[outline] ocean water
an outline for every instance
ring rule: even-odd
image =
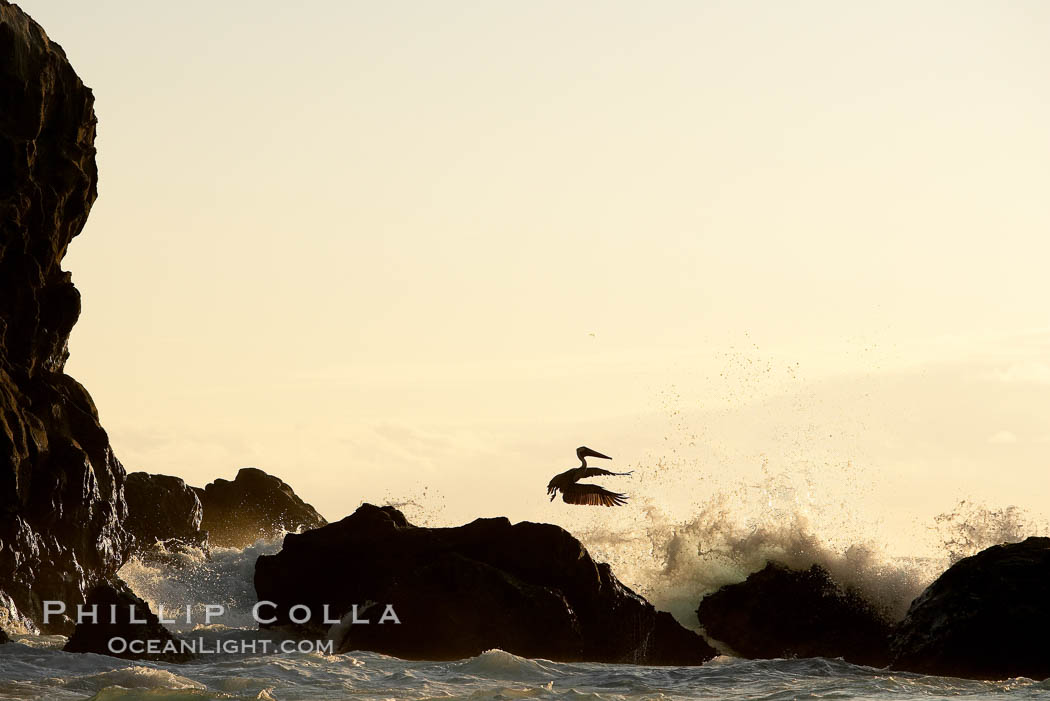
[[[1050,699],[1050,683],[1023,679],[989,682],[928,676],[870,668],[824,658],[749,661],[723,655],[699,667],[652,667],[588,663],[573,664],[523,658],[495,649],[473,658],[450,662],[406,661],[366,651],[334,656],[313,652],[207,654],[188,664],[131,662],[101,655],[64,653],[62,636],[15,635],[11,644],[0,646],[0,699],[247,699],[283,701],[314,699],[764,699],[938,699],[943,698]],[[652,552],[666,547],[665,565],[660,572],[634,573],[638,577],[655,577],[650,583],[627,580],[662,608],[686,610],[719,581],[741,580],[769,557],[792,560],[798,566],[817,560],[833,570],[862,572],[867,582],[854,582],[873,599],[907,600],[925,584],[908,564],[875,566],[869,552],[860,557],[853,547],[836,556],[790,527],[782,534],[751,530],[745,539],[694,524],[675,527],[673,536],[644,545]],[[119,575],[156,610],[162,604],[168,612],[191,607],[191,622],[170,626],[187,637],[203,639],[209,650],[224,642],[267,641],[274,646],[285,640],[278,633],[257,630],[250,613],[256,598],[252,581],[257,556],[280,550],[280,542],[259,542],[244,549],[215,548],[210,559],[197,552],[178,554],[161,565],[132,560]],[[205,603],[225,605],[227,612],[220,624],[202,625]],[[592,551],[603,551],[602,538],[592,533],[583,538]],[[708,546],[703,552],[694,546],[696,537]],[[673,588],[660,587],[666,581],[677,582]]]
[[[571,664],[525,659],[495,649],[473,658],[451,662],[411,662],[366,652],[337,655],[301,654],[213,656],[206,661],[181,665],[129,662],[103,656],[63,653],[58,648],[63,640],[57,636],[21,639],[0,651],[0,699],[190,700],[195,699],[252,699],[256,700],[375,699],[588,699],[599,700],[658,699],[930,699],[965,697],[972,699],[1044,699],[1050,697],[1050,683],[1020,679],[986,682],[884,671],[821,658],[751,661],[721,656],[700,667],[653,667],[601,664]],[[225,631],[225,635],[247,635],[247,631]]]

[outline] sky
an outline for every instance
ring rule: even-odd
[[[493,515],[556,522],[575,530],[617,523],[623,516],[546,501],[549,477],[575,465],[574,449],[583,443],[615,457],[611,467],[636,473],[602,483],[632,496],[630,524],[655,512],[680,520],[725,495],[754,522],[801,510],[826,537],[869,538],[904,553],[961,500],[1022,509],[1035,524],[1046,522],[1050,434],[1050,206],[1049,6],[1041,2],[521,2],[179,2],[22,0],[96,95],[99,200],[65,260],[84,299],[67,370],[91,391],[117,454],[128,469],[175,474],[198,486],[252,464],[280,477],[333,521],[365,501],[401,502],[416,520],[447,525]]]

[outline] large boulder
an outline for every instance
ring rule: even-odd
[[[260,608],[261,617],[274,617],[268,625],[289,627],[298,622],[301,635],[335,636],[339,650],[366,649],[410,659],[459,659],[497,648],[517,655],[567,661],[593,661],[683,665],[700,664],[716,654],[700,636],[683,628],[667,612],[660,612],[614,577],[608,565],[595,563],[580,542],[559,526],[526,522],[512,525],[506,518],[481,519],[456,528],[413,527],[397,509],[366,504],[345,519],[319,529],[286,536],[281,553],[260,557],[256,563],[255,586],[260,601],[274,603]],[[344,616],[344,624],[331,627],[325,623],[325,606],[330,620]],[[357,618],[370,624],[352,624],[355,604]]]
[[[233,481],[218,479],[203,488],[195,490],[203,507],[202,529],[207,531],[210,545],[242,548],[261,539],[272,539],[288,532],[307,530],[324,526],[327,522],[313,507],[305,502],[283,481],[256,468],[247,467],[240,470]]]
[[[1050,657],[1047,653],[1046,633],[1050,628],[1050,538],[1031,537],[1020,543],[998,545],[955,563],[925,590],[912,604],[893,641],[894,668],[924,673],[983,679],[1002,679],[1020,676],[1041,679],[1050,678]]]
[[[96,196],[95,127],[92,92],[78,78],[61,47],[18,7],[0,0],[0,319],[0,609],[0,620],[42,622],[42,601],[60,600],[71,606],[84,601],[86,589],[115,575],[127,552],[127,536],[121,525],[126,511],[122,493],[125,471],[112,451],[91,398],[82,386],[64,373],[69,333],[80,314],[80,296],[61,264],[71,240],[81,231]],[[68,633],[73,625],[67,618],[42,627],[48,632]]]
[[[743,582],[726,586],[703,598],[697,611],[698,619],[709,637],[729,647],[734,653],[753,659],[812,657],[842,658],[853,663],[880,667],[889,664],[889,638],[893,625],[856,591],[840,586],[823,567],[815,564],[808,570],[796,570],[771,561],[763,570],[752,574]]]
[[[134,539],[136,552],[141,555],[150,555],[159,544],[165,551],[188,546],[202,548],[206,547],[207,533],[200,528],[204,511],[195,490],[178,477],[140,472],[135,472],[127,475],[124,489],[128,512],[124,527]]]
[[[173,662],[184,662],[192,658],[191,654],[182,651],[182,643],[162,625],[147,603],[124,587],[119,588],[109,585],[99,585],[89,590],[85,606],[85,612],[93,611],[98,615],[93,619],[86,617],[77,625],[63,649],[67,652],[101,654],[126,659]]]

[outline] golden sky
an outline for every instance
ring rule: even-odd
[[[282,477],[332,520],[367,500],[413,500],[436,523],[500,514],[572,525],[611,517],[545,501],[548,477],[573,465],[576,445],[590,444],[636,475],[607,481],[644,504],[684,516],[719,493],[733,494],[760,519],[763,508],[809,510],[819,531],[848,529],[898,546],[963,498],[1021,507],[1045,522],[1050,463],[1050,199],[1050,5],[1040,2],[519,2],[179,2],[24,0],[20,4],[60,43],[96,97],[101,197],[65,262],[85,300],[67,369],[89,388],[126,468],[179,475],[198,485],[252,464]]]

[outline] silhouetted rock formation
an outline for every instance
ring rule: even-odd
[[[96,196],[95,123],[92,92],[82,84],[58,45],[50,41],[42,29],[17,7],[0,0],[0,317],[0,608],[0,619],[42,621],[42,599],[61,600],[72,606],[83,601],[86,588],[113,576],[126,554],[126,535],[121,525],[125,512],[122,490],[124,470],[113,454],[88,391],[63,372],[69,334],[80,313],[80,296],[61,263],[71,239],[81,231]],[[69,632],[68,620],[46,627],[50,632]]]
[[[173,476],[149,474],[144,472],[135,472],[127,475],[124,489],[128,512],[124,527],[134,538],[136,552],[143,556],[153,556],[158,552],[157,545],[162,546],[160,551],[167,552],[187,547],[206,548],[208,533],[200,528],[203,510],[196,491],[181,479]]]
[[[1047,632],[1050,628],[1050,538],[1033,538],[1020,543],[995,546],[956,563],[927,588],[912,604],[905,619],[898,627],[892,646],[895,656],[893,668],[925,673],[983,679],[1002,679],[1019,676],[1041,679],[1050,678],[1050,658],[1047,654]]]
[[[300,629],[304,634],[325,636],[324,604],[333,618],[345,615],[358,603],[358,617],[371,619],[370,625],[346,625],[338,642],[339,650],[364,649],[411,659],[460,659],[498,648],[517,655],[567,661],[581,660],[651,664],[699,664],[716,654],[698,635],[687,630],[619,582],[606,564],[596,564],[579,541],[558,526],[525,522],[513,525],[505,518],[481,519],[457,528],[424,528],[412,526],[397,509],[366,504],[345,519],[319,529],[286,536],[282,552],[257,559],[255,585],[259,599],[277,604],[260,610],[261,615],[275,614],[274,626],[291,624],[290,608],[299,604],[308,607],[311,621]],[[389,603],[401,624],[379,622]],[[297,609],[293,617],[303,619],[303,609]]]
[[[193,657],[180,651],[179,642],[159,621],[158,617],[149,608],[148,604],[125,588],[118,589],[108,585],[99,585],[89,591],[86,603],[87,610],[96,605],[97,619],[93,623],[86,617],[82,623],[78,623],[63,650],[67,652],[103,654],[124,659],[176,662],[185,662]],[[142,652],[135,652],[132,640],[144,646]],[[157,652],[149,653],[147,645],[156,645]],[[175,647],[164,653],[164,648],[169,642]],[[132,614],[136,620],[145,622],[132,622]]]
[[[208,531],[209,544],[228,547],[246,547],[261,538],[271,539],[287,531],[307,530],[324,526],[327,522],[313,507],[305,502],[283,481],[256,468],[241,468],[233,482],[219,478],[202,489],[195,490],[203,507],[202,529]]]
[[[892,625],[855,591],[840,587],[823,567],[815,564],[807,571],[794,570],[777,563],[770,563],[762,570],[752,574],[743,582],[726,586],[702,599],[697,612],[698,618],[710,638],[729,646],[733,652],[748,658],[759,659],[814,657],[842,658],[853,663],[880,667],[889,664],[889,637]]]

